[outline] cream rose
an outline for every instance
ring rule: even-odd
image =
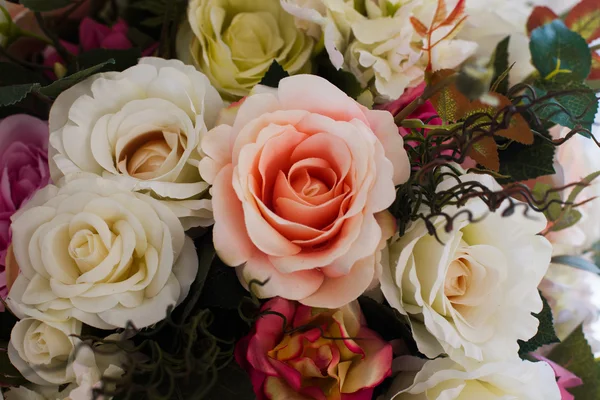
[[[301,26],[308,32],[314,33],[321,31],[326,49],[333,65],[352,72],[363,86],[372,85],[378,101],[386,101],[398,99],[407,88],[416,86],[424,81],[424,73],[429,61],[428,52],[421,50],[427,46],[426,40],[415,31],[410,19],[414,17],[429,25],[438,4],[437,0],[381,1],[357,0],[280,0],[285,10],[307,24]],[[454,40],[452,36],[444,38],[454,27],[448,26],[435,32],[431,39],[431,43],[437,43],[432,52],[432,66],[434,70],[456,67],[474,53],[477,45],[472,41]],[[448,9],[452,9],[456,2],[449,2]]]
[[[418,372],[406,371],[406,366],[416,366],[423,364],[422,360],[406,357],[400,357],[394,361],[403,371],[399,374],[384,399],[389,400],[470,400],[498,399],[541,400],[560,400],[561,396],[554,371],[550,365],[545,362],[532,362],[517,359],[513,361],[482,364],[473,364],[466,368],[447,358],[440,358],[426,362]]]
[[[73,178],[60,188],[51,185],[36,194],[12,222],[14,256],[21,270],[9,294],[8,301],[15,313],[56,321],[63,321],[72,317],[99,329],[124,328],[129,320],[139,328],[149,326],[165,318],[167,307],[180,303],[186,297],[197,270],[197,256],[192,240],[185,236],[182,226],[173,212],[163,204],[147,195],[131,192],[111,181],[95,177]]]
[[[87,345],[75,338],[76,346],[70,357],[70,368],[72,383],[65,387],[55,386],[28,385],[10,389],[6,394],[6,400],[89,400],[94,398],[93,390],[102,386],[102,377],[118,379],[126,372],[122,368],[126,360],[124,353],[111,344],[102,344],[92,349]],[[118,340],[118,334],[112,334],[105,340]],[[107,390],[114,390],[109,383],[105,382]],[[98,400],[111,399],[99,395]]]
[[[249,1],[245,0],[193,0],[189,2],[187,23],[179,29],[177,51],[178,57],[185,62],[193,65],[206,74],[225,98],[235,100],[247,95],[255,85],[259,83],[273,62],[277,61],[288,73],[310,72],[310,61],[314,40],[296,28],[293,18],[282,9],[278,0]]]
[[[451,205],[441,211],[447,215],[454,216],[452,232],[445,233],[447,218],[440,216],[430,220],[442,243],[429,233],[423,220],[413,223],[402,237],[393,239],[389,246],[389,268],[384,268],[381,280],[381,288],[387,300],[392,306],[411,318],[414,337],[420,351],[431,359],[444,352],[457,359],[463,356],[480,361],[493,361],[516,357],[519,347],[517,340],[527,340],[536,334],[539,321],[531,314],[541,311],[542,303],[537,287],[549,267],[552,247],[545,238],[537,235],[546,225],[545,217],[540,213],[523,215],[524,207],[517,207],[511,215],[501,216],[508,206],[507,201],[493,214],[481,199],[473,199],[459,209]],[[462,182],[478,182],[491,190],[502,190],[497,182],[489,175],[468,174],[461,177]],[[448,179],[437,188],[440,192],[448,189],[456,184],[456,180]],[[474,223],[469,222],[467,211],[471,213]]]
[[[138,65],[120,73],[114,72],[96,75],[62,93],[56,100],[50,112],[50,145],[49,154],[52,179],[56,182],[61,176],[80,171],[90,172],[121,183],[132,190],[149,193],[173,209],[186,228],[212,225],[211,203],[205,196],[208,186],[200,177],[198,171],[199,155],[196,150],[205,131],[213,127],[218,113],[224,104],[205,76],[190,66],[183,65],[180,61],[155,58],[142,58]]]
[[[202,150],[207,156],[199,163],[202,176],[213,185],[212,192],[215,216],[214,245],[219,256],[228,265],[238,267],[238,276],[245,286],[249,281],[271,279],[265,286],[252,288],[261,298],[279,296],[317,307],[338,308],[360,296],[380,274],[380,249],[395,230],[395,222],[386,210],[395,199],[395,185],[406,182],[410,171],[407,155],[392,116],[387,111],[371,111],[358,104],[326,80],[313,75],[298,75],[281,80],[277,90],[246,97],[232,125],[222,125],[210,131],[202,143]]]
[[[75,379],[71,363],[75,340],[77,340],[69,335],[79,335],[83,324],[73,318],[63,322],[40,321],[33,318],[25,318],[16,323],[12,330],[8,350],[8,354],[12,365],[16,367],[27,380],[39,385],[58,385],[68,383]]]

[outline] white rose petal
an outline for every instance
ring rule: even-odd
[[[384,398],[399,400],[472,400],[495,399],[560,400],[561,396],[553,369],[546,362],[533,362],[518,360],[484,364],[473,364],[466,368],[447,358],[439,358],[425,363],[420,371],[416,373],[410,371],[400,373]],[[393,362],[402,361],[398,364],[406,371],[405,366],[412,366],[406,360],[397,360]]]
[[[55,182],[65,175],[82,172],[93,173],[118,182],[132,190],[147,193],[164,202],[181,218],[185,228],[211,225],[213,221],[210,203],[205,197],[209,185],[201,179],[198,168],[201,157],[197,150],[203,135],[214,126],[219,112],[223,106],[222,100],[205,75],[179,61],[154,58],[142,58],[139,64],[120,73],[113,72],[95,75],[64,92],[57,98],[50,112],[50,166],[52,178]]]
[[[133,193],[109,180],[95,177],[71,178],[60,188],[51,187],[35,196],[25,210],[12,223],[14,254],[21,271],[7,299],[18,315],[28,315],[51,321],[60,321],[73,317],[89,325],[102,329],[124,328],[129,320],[140,329],[164,319],[168,306],[176,306],[186,297],[197,270],[197,255],[192,241],[184,235],[183,227],[175,215],[167,206],[145,194]],[[41,204],[38,198],[46,199],[48,193],[54,193],[54,197]]]
[[[71,382],[73,378],[73,371],[70,362],[71,356],[75,347],[75,339],[69,336],[81,334],[81,323],[73,319],[63,322],[44,322],[31,318],[25,318],[16,323],[12,330],[8,350],[8,354],[11,362],[28,381],[41,385],[60,384]]]
[[[527,340],[537,333],[538,321],[532,314],[542,310],[542,303],[537,288],[549,265],[552,248],[545,238],[537,235],[546,225],[545,217],[530,212],[525,216],[522,207],[517,207],[511,215],[502,216],[502,212],[509,206],[506,202],[494,213],[490,213],[481,199],[474,199],[461,208],[458,216],[456,208],[448,207],[442,211],[451,216],[456,215],[451,233],[445,233],[446,219],[441,216],[431,221],[442,243],[429,234],[424,222],[420,220],[411,225],[404,236],[392,241],[389,247],[390,265],[382,271],[381,288],[389,303],[403,313],[411,317],[414,336],[420,351],[431,359],[444,352],[457,360],[465,357],[481,361],[503,360],[517,357],[519,347],[517,340]],[[467,174],[461,177],[462,182],[476,181],[493,190],[500,190],[499,185],[489,176]],[[442,182],[438,190],[442,191],[456,184],[454,179]],[[469,211],[476,222],[470,223],[465,211]]]

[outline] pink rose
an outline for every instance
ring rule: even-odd
[[[368,110],[350,98],[326,80],[313,75],[298,75],[281,80],[278,89],[249,96],[241,105],[232,125],[223,124],[211,130],[202,141],[203,158],[200,163],[201,175],[212,187],[215,224],[213,233],[214,245],[221,259],[228,265],[238,267],[238,275],[243,285],[254,279],[262,281],[271,278],[265,286],[252,288],[263,298],[279,296],[316,307],[337,308],[357,298],[379,277],[381,249],[395,230],[395,221],[386,210],[395,199],[395,186],[406,181],[409,175],[409,161],[391,114],[385,111]]]
[[[127,35],[129,27],[124,20],[120,20],[111,27],[99,23],[88,17],[84,17],[79,26],[79,38],[80,42],[79,46],[68,42],[60,41],[68,51],[75,55],[80,54],[80,49],[84,52],[96,49],[103,49],[122,50],[134,47]],[[44,65],[52,67],[56,64],[65,64],[65,62],[58,53],[54,47],[48,46],[44,52]],[[143,52],[143,56],[151,55],[158,45],[152,45]]]
[[[49,171],[47,155],[49,130],[47,123],[29,115],[21,114],[8,117],[0,121],[0,264],[0,296],[5,299],[7,292],[4,267],[7,249],[10,244],[10,217],[39,189],[47,185],[49,181]]]
[[[531,354],[536,358],[541,361],[548,363],[554,371],[557,379],[557,383],[559,387],[561,396],[561,400],[574,400],[574,397],[567,389],[576,387],[582,385],[583,381],[573,373],[561,366],[543,357],[536,354]]]
[[[263,306],[262,311],[272,311],[282,315],[266,314],[257,320],[250,334],[238,342],[235,353],[237,363],[249,373],[257,399],[285,400],[289,399],[356,400],[370,400],[375,387],[391,374],[392,347],[366,326],[365,321],[357,301],[336,310],[315,309],[279,298],[274,298]]]
[[[408,105],[422,95],[426,85],[424,81],[423,83],[415,87],[407,89],[401,97],[394,101],[382,105],[377,108],[389,111],[393,115],[395,116]],[[426,101],[423,105],[419,106],[415,111],[408,115],[407,119],[418,119],[429,125],[442,125],[442,120],[438,117],[437,112],[430,101]],[[410,130],[399,126],[399,132],[404,136],[410,133]]]

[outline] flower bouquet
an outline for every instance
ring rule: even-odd
[[[599,1],[437,0],[0,0],[0,400],[185,400],[192,399],[353,400],[600,399],[600,198],[600,133],[596,119],[600,86],[600,5]]]

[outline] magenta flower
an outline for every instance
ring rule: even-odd
[[[10,231],[10,218],[35,192],[49,183],[49,170],[47,153],[48,149],[48,123],[25,114],[18,114],[0,120],[0,297],[5,298],[7,294],[6,279],[4,268],[7,250],[11,240]]]
[[[391,374],[392,347],[367,326],[357,301],[338,309],[311,308],[276,296],[265,304],[261,310],[276,313],[263,315],[256,322],[251,333],[237,343],[235,356],[239,365],[249,373],[257,399],[282,400],[296,398],[327,400],[370,400],[375,387]]]
[[[125,21],[120,20],[111,27],[101,24],[86,16],[81,22],[79,26],[79,38],[80,42],[79,46],[65,41],[60,41],[66,49],[73,54],[77,55],[82,51],[84,52],[96,49],[103,49],[122,50],[134,47],[127,35],[129,27]],[[48,46],[44,52],[44,65],[52,67],[56,64],[65,64],[65,62],[60,56],[54,47]],[[151,55],[158,45],[156,44],[143,51],[142,55],[145,56]],[[53,72],[49,74],[54,78]]]

